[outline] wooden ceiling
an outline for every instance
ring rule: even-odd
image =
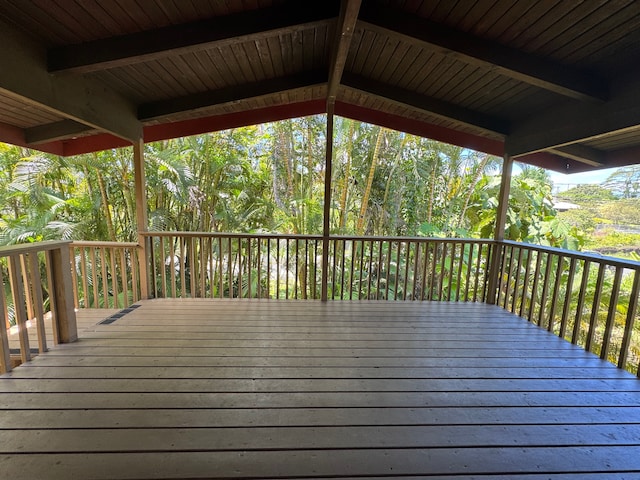
[[[506,152],[523,161],[568,173],[640,162],[640,2],[633,0],[331,0],[304,1],[266,0],[1,0],[0,13],[0,141],[67,155],[126,145],[140,138],[150,141],[328,111],[497,155]]]

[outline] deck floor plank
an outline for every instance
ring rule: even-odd
[[[640,478],[640,380],[497,307],[473,303],[256,301],[186,299],[148,301],[108,326],[97,323],[116,311],[78,311],[81,339],[74,344],[60,345],[0,378],[0,471],[9,478],[21,479],[300,478],[438,478],[613,479]]]

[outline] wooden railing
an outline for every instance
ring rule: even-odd
[[[147,279],[141,279],[140,270],[140,263],[146,261],[140,257],[140,247],[135,243],[74,241],[70,246],[72,266],[71,270],[73,283],[74,303],[76,308],[122,308],[127,307],[141,298],[141,282]]]
[[[50,333],[54,343],[65,343],[77,340],[77,331],[71,284],[69,249],[69,242],[42,242],[39,243],[0,248],[0,311],[4,318],[4,326],[0,330],[0,372],[5,373],[11,370],[13,364],[29,361],[33,353],[41,353],[47,350],[47,320],[52,320]],[[31,351],[29,332],[35,333],[38,345],[37,350]],[[10,337],[15,328],[18,340],[14,346],[10,341]]]
[[[151,256],[150,272],[155,280],[152,290],[154,296],[167,297],[318,299],[321,293],[323,242],[321,236],[255,235],[203,233],[177,233],[153,232],[147,234]],[[437,239],[413,238],[333,237],[329,240],[327,285],[328,299],[444,300],[461,301],[484,301],[486,294],[486,263],[492,242],[485,240]]]
[[[573,343],[577,344],[622,368],[640,375],[640,330],[635,328],[640,287],[640,263],[611,257],[505,241],[498,244],[500,259],[496,301],[498,305]]]
[[[58,288],[51,283],[54,260],[60,265],[61,251],[66,248],[70,269],[68,292],[75,294],[75,308],[121,308],[139,300],[146,291],[150,297],[321,299],[322,281],[326,276],[327,300],[400,300],[473,301],[494,303],[640,376],[640,325],[637,321],[640,286],[640,263],[615,258],[506,241],[389,237],[329,237],[314,236],[165,232],[149,232],[142,235],[144,247],[133,243],[92,242],[46,243],[0,250],[1,275],[8,294],[0,298],[0,305],[7,319],[12,318],[20,325],[33,318],[42,331],[41,319],[47,307],[48,293]],[[28,359],[30,350],[21,346],[23,360]],[[322,266],[324,253],[328,271],[323,277]]]

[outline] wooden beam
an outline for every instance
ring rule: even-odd
[[[527,154],[584,141],[606,137],[614,133],[621,133],[640,129],[640,84],[637,80],[639,75],[633,74],[612,83],[611,100],[603,104],[574,103],[566,102],[554,108],[547,109],[541,113],[512,124],[512,132],[506,140],[508,150],[517,158]]]
[[[134,106],[119,95],[101,83],[88,78],[67,75],[59,76],[48,74],[46,66],[46,52],[29,38],[7,25],[0,22],[0,64],[4,66],[0,79],[0,91],[22,102],[42,108],[55,114],[115,135],[132,142],[141,136],[142,126],[136,117]]]
[[[25,139],[25,131],[20,128],[0,122],[0,142],[6,143],[27,148],[30,148]],[[63,146],[60,142],[47,143],[49,144],[39,145],[36,147],[38,150],[56,155],[63,155]]]
[[[504,154],[503,161],[501,181],[494,231],[494,238],[495,242],[492,247],[491,263],[490,265],[487,303],[492,304],[496,304],[499,283],[498,278],[502,259],[503,245],[502,243],[505,238],[505,231],[511,184],[513,165],[513,160],[510,155]]]
[[[85,73],[158,59],[170,55],[180,54],[245,42],[253,41],[308,29],[323,24],[327,24],[338,15],[338,6],[335,0],[314,3],[314,8],[310,8],[303,2],[290,1],[280,6],[255,10],[146,31],[51,49],[48,53],[48,67],[50,72],[70,71],[77,73]]]
[[[336,40],[334,43],[330,65],[327,96],[327,102],[331,103],[335,102],[337,92],[343,73],[358,15],[361,4],[361,0],[342,0],[341,5],[341,10],[336,29]]]
[[[325,303],[328,299],[328,280],[330,236],[331,191],[333,148],[334,122],[334,112],[335,104],[332,102],[328,102],[326,136],[325,161],[324,194],[323,221],[323,242],[322,261],[321,284],[321,301]]]
[[[568,145],[561,147],[552,148],[548,150],[550,152],[565,158],[571,159],[595,167],[602,167],[606,165],[605,152],[600,150],[577,144],[572,145]]]
[[[135,200],[136,208],[136,221],[138,240],[138,247],[140,278],[140,290],[141,298],[145,299],[149,298],[150,286],[150,279],[147,270],[149,250],[147,246],[147,238],[141,235],[148,231],[148,212],[146,192],[146,185],[144,151],[144,141],[141,139],[133,144]],[[133,289],[137,288],[134,284]]]
[[[607,99],[607,83],[595,74],[521,51],[421,18],[401,12],[396,9],[385,7],[373,2],[366,2],[360,11],[360,18],[366,28],[386,34],[393,32],[411,43],[419,44],[424,48],[455,58],[466,63],[490,69],[509,77],[574,99],[600,102]]]
[[[346,86],[403,106],[407,106],[421,110],[429,114],[448,120],[452,120],[459,123],[476,128],[485,132],[501,135],[507,135],[509,128],[507,122],[503,120],[458,106],[441,100],[421,95],[358,75],[344,72],[342,83]]]
[[[93,130],[92,128],[72,120],[63,120],[58,122],[27,128],[24,132],[26,142],[30,145],[35,145],[43,143],[50,142],[67,138]]]
[[[295,89],[312,87],[325,84],[327,80],[327,74],[323,71],[311,71],[285,77],[281,77],[249,84],[230,87],[142,105],[138,108],[138,116],[142,122],[187,111],[195,111],[227,103],[236,103],[241,100],[271,95]]]
[[[386,113],[364,107],[337,101],[336,106],[336,114],[349,118],[374,124],[443,142],[487,153],[498,156],[502,156],[504,151],[504,145],[503,141],[485,137],[432,124],[414,119]]]

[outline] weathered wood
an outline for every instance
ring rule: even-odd
[[[68,247],[62,247],[48,252],[49,260],[53,279],[54,289],[51,295],[55,297],[55,318],[56,322],[55,329],[57,333],[56,337],[60,343],[69,343],[77,340],[77,329],[71,283],[70,262],[69,251]]]
[[[547,478],[566,478],[572,472],[584,479],[595,471],[616,479],[617,472],[635,470],[640,451],[640,382],[632,375],[495,306],[477,303],[401,302],[364,301],[341,302],[181,299],[159,299],[140,302],[141,306],[108,325],[93,324],[117,310],[79,312],[79,323],[86,328],[77,344],[60,345],[0,379],[0,439],[3,471],[17,478],[66,478],[71,474],[99,478],[159,478],[170,472],[179,478],[252,477],[364,476],[368,478],[393,475],[439,478],[500,475],[519,476],[545,472]]]
[[[23,284],[23,277],[21,273],[20,262],[20,255],[11,255],[8,259],[9,274],[15,314],[20,346],[20,356],[23,363],[31,360],[31,355],[26,323],[28,319],[25,303],[25,287],[29,288]]]
[[[8,317],[6,299],[4,289],[4,281],[2,272],[2,268],[0,268],[0,292],[0,314],[2,317],[0,321],[0,373],[7,373],[12,369],[7,331],[9,327],[9,319]]]

